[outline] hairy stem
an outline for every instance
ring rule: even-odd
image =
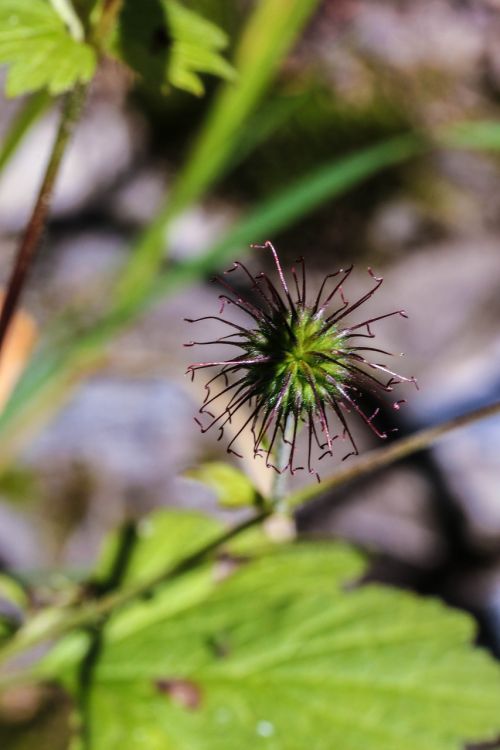
[[[75,629],[88,627],[103,620],[109,613],[151,591],[158,586],[186,572],[207,559],[216,550],[248,529],[261,523],[273,513],[270,509],[256,514],[225,532],[219,537],[175,565],[152,578],[125,589],[114,591],[96,600],[86,603],[78,609],[61,610],[59,617],[35,628],[30,628],[29,624],[20,630],[0,651],[0,661],[5,662],[39,644],[58,638]],[[288,497],[288,507],[296,507],[326,491],[382,468],[427,447],[448,433],[500,413],[500,401],[452,419],[432,428],[422,430],[385,448],[370,452],[351,466],[339,471],[320,485],[313,485],[300,490]],[[23,673],[8,672],[0,680],[0,686],[22,681]],[[31,674],[27,672],[23,676],[28,680]]]
[[[288,507],[287,496],[287,480],[288,476],[286,470],[289,454],[289,447],[287,447],[287,441],[293,440],[292,427],[292,420],[288,416],[282,436],[279,439],[275,451],[275,463],[278,470],[274,473],[270,496],[270,501],[273,508],[277,513],[286,513]]]
[[[41,186],[30,218],[19,246],[9,280],[6,294],[0,317],[0,355],[2,353],[9,328],[16,311],[31,266],[42,237],[50,207],[55,184],[60,168],[64,153],[81,110],[85,96],[86,88],[80,86],[66,96],[63,106],[58,131],[52,149]]]

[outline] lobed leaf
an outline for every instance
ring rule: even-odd
[[[227,46],[227,37],[219,27],[174,0],[150,0],[146,3],[138,3],[134,0],[126,0],[120,18],[113,49],[131,68],[141,75],[147,85],[164,91],[173,86],[196,95],[204,94],[204,86],[200,74],[207,73],[229,80],[234,79],[234,69],[219,52]]]
[[[0,63],[6,63],[9,67],[6,88],[7,95],[12,97],[45,88],[53,95],[59,94],[71,88],[76,84],[90,81],[97,63],[95,51],[88,45],[74,39],[58,14],[46,0],[3,0],[0,4]]]
[[[257,491],[248,477],[236,467],[224,462],[215,461],[204,463],[185,472],[185,476],[208,486],[215,494],[220,505],[227,508],[237,508],[254,505],[256,501]]]
[[[446,608],[440,602],[377,586],[345,587],[359,577],[363,566],[360,556],[342,544],[300,544],[280,548],[242,567],[221,583],[197,585],[197,595],[181,596],[184,579],[189,591],[195,579],[180,577],[152,597],[117,613],[107,624],[102,652],[96,665],[87,718],[89,745],[92,749],[139,746],[145,750],[229,750],[259,747],[277,750],[367,750],[453,750],[465,740],[493,736],[500,731],[500,671],[484,652],[471,647],[475,627],[469,616]],[[161,515],[173,539],[178,522],[184,538],[187,527],[181,513]]]

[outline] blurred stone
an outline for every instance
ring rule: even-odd
[[[413,73],[417,70],[434,68],[441,72],[448,71],[454,75],[467,77],[476,71],[481,61],[482,47],[482,30],[479,24],[474,24],[475,16],[471,14],[465,6],[460,10],[455,9],[452,4],[443,0],[427,0],[426,4],[376,2],[364,3],[356,19],[356,39],[361,49],[397,70]]]
[[[76,513],[75,532],[67,542],[64,557],[74,563],[88,562],[95,555],[103,533],[124,518],[140,515],[153,507],[172,501],[182,505],[182,499],[173,497],[172,482],[175,475],[194,461],[198,449],[194,441],[197,431],[191,421],[192,405],[180,389],[167,381],[148,379],[129,381],[118,378],[95,378],[83,386],[54,422],[31,446],[24,460],[40,475],[47,498],[46,512],[50,519],[50,504],[58,500],[54,517],[60,527],[63,517],[61,503],[69,504],[67,513]],[[65,522],[68,532],[72,529],[70,516]]]
[[[498,45],[497,24],[500,14],[493,2],[481,4],[480,0],[476,2],[454,3],[449,0],[428,0],[424,3],[401,2],[397,0],[373,0],[369,2],[354,0],[326,2],[302,48],[295,66],[320,68],[322,78],[327,80],[344,104],[372,113],[378,111],[398,111],[402,117],[430,128],[487,109],[491,96],[484,75],[484,59],[489,50]]]
[[[0,501],[0,566],[13,570],[36,568],[40,563],[42,558],[40,548],[37,543],[37,533],[33,523],[33,518],[28,512],[7,504]]]
[[[401,253],[401,249],[415,248],[432,230],[432,224],[420,206],[410,200],[402,198],[386,202],[379,210],[370,226],[370,237],[371,243],[385,253]]]
[[[100,192],[106,189],[125,171],[142,145],[141,128],[114,105],[101,101],[89,104],[82,119],[79,123],[64,158],[52,205],[52,215],[60,217],[79,210],[88,202],[96,200]],[[9,231],[19,231],[25,226],[36,196],[57,129],[59,114],[54,108],[32,128],[6,168],[0,183],[0,228]]]
[[[111,198],[110,209],[111,214],[120,222],[133,223],[141,226],[152,220],[156,215],[166,195],[165,165],[155,165],[136,170],[126,182],[118,188]]]
[[[31,308],[39,321],[46,322],[61,314],[66,316],[77,311],[84,321],[86,316],[95,317],[98,311],[107,309],[109,305],[109,292],[126,258],[126,240],[114,231],[90,230],[76,231],[52,242],[46,253],[41,256],[35,266],[27,298]]]
[[[235,209],[227,205],[217,205],[212,203],[193,207],[174,220],[169,231],[170,256],[176,260],[183,260],[199,256],[210,248],[230,225],[236,220]]]
[[[372,552],[386,555],[395,560],[423,569],[431,569],[440,563],[446,554],[446,547],[434,527],[431,486],[427,480],[412,469],[395,467],[389,471],[349,490],[340,504],[326,499],[318,503],[317,508],[306,509],[299,525],[299,531],[308,534],[334,535],[355,543]]]
[[[500,398],[500,350],[498,281],[500,277],[500,257],[496,238],[482,238],[432,246],[405,260],[387,274],[387,285],[394,289],[396,305],[404,306],[410,315],[407,326],[391,326],[391,335],[407,350],[406,365],[419,378],[420,391],[408,397],[407,414],[414,428],[436,424]],[[470,540],[478,549],[491,550],[500,541],[500,515],[498,499],[500,472],[497,447],[500,441],[500,419],[495,417],[449,436],[434,446],[433,455],[445,477],[447,484],[468,520]]]

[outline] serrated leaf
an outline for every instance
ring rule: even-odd
[[[237,508],[254,505],[256,498],[256,490],[249,478],[242,472],[236,468],[224,462],[208,462],[185,472],[185,476],[206,485],[215,492],[218,501],[221,506],[229,508]]]
[[[91,750],[135,745],[147,750],[241,750],[257,746],[279,750],[367,750],[456,750],[464,740],[494,736],[500,729],[500,670],[485,653],[470,646],[475,630],[471,619],[435,601],[372,585],[360,588],[344,587],[359,576],[363,565],[359,556],[344,545],[300,544],[277,551],[242,568],[215,588],[207,588],[205,596],[168,610],[170,584],[158,596],[115,615],[106,627],[105,643],[94,674],[94,687],[90,697],[88,724],[92,729]],[[182,576],[174,585],[182,588]]]
[[[139,522],[137,532],[137,539],[132,551],[122,582],[123,586],[145,580],[168,569],[217,538],[224,529],[220,522],[201,513],[172,510],[168,511],[158,511],[146,517]],[[94,578],[99,581],[107,577],[116,554],[116,548],[119,541],[119,534],[115,532],[106,539]]]
[[[138,525],[137,537],[121,581],[122,588],[139,584],[171,569],[178,563],[219,537],[223,532],[223,526],[220,522],[201,513],[172,510],[160,510],[144,518]],[[123,624],[124,629],[139,632],[142,626],[158,619],[162,621],[168,616],[205,598],[217,582],[209,564],[199,566],[157,591],[155,597],[144,603],[140,602],[130,606]],[[39,664],[37,673],[41,678],[56,676],[69,686],[74,687],[77,679],[77,664],[83,657],[88,646],[87,634],[77,632],[71,634],[58,643]],[[119,532],[113,532],[106,539],[93,576],[93,582],[98,583],[106,581],[112,569],[120,539]]]
[[[73,87],[76,83],[90,81],[96,66],[96,54],[90,46],[76,41],[67,30],[61,18],[46,0],[3,0],[0,4],[0,63],[7,63],[9,67],[6,89],[7,95],[16,96],[42,88],[47,88],[51,94],[59,94]]]
[[[227,37],[219,27],[174,0],[160,0],[156,2],[138,3],[134,0],[126,0],[120,18],[117,35],[113,48],[126,63],[141,75],[147,85],[165,91],[170,85],[197,95],[203,94],[205,88],[199,73],[208,73],[230,80],[235,76],[234,70],[219,52],[227,46]]]

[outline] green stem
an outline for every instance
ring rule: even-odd
[[[113,30],[120,12],[123,4],[123,0],[105,0],[101,16],[93,37],[96,45],[100,50],[105,47],[109,37]]]
[[[0,651],[0,662],[4,663],[39,644],[56,639],[75,629],[90,627],[121,607],[152,591],[157,587],[188,571],[206,560],[211,554],[246,530],[259,524],[271,514],[266,510],[255,515],[228,530],[201,549],[182,560],[173,567],[166,570],[146,581],[142,581],[128,588],[116,590],[98,599],[86,603],[77,610],[63,610],[60,617],[52,619],[44,625],[33,629],[27,626],[19,630],[16,634]],[[0,679],[0,687],[10,684],[10,675],[8,671]],[[16,682],[20,682],[22,673],[18,671],[12,673]],[[25,675],[29,679],[30,673]]]
[[[82,42],[84,38],[84,29],[80,19],[73,6],[70,0],[50,0],[52,6],[64,22],[72,37],[78,42]]]
[[[78,669],[78,686],[76,698],[79,717],[79,736],[83,750],[91,747],[93,728],[90,721],[90,712],[89,707],[94,680],[95,670],[101,655],[104,639],[104,629],[110,613],[89,627],[89,641],[87,649]],[[138,540],[137,523],[132,519],[123,524],[118,533],[118,538],[113,560],[105,579],[94,584],[96,600],[120,588],[125,578]]]
[[[31,266],[42,237],[50,207],[55,184],[60,168],[63,156],[82,107],[86,91],[86,87],[78,87],[67,96],[62,109],[59,127],[52,149],[41,186],[30,218],[19,246],[10,277],[4,302],[0,316],[0,355],[1,355],[9,328],[18,306],[21,295]]]
[[[26,625],[0,650],[0,661],[5,662],[39,644],[56,639],[75,629],[91,626],[119,608],[150,592],[158,586],[186,572],[207,559],[213,552],[248,529],[260,524],[271,515],[272,510],[264,510],[226,531],[222,535],[174,566],[148,580],[142,581],[126,589],[120,589],[81,606],[79,610],[62,610],[59,618],[35,629]],[[500,401],[452,419],[433,428],[425,429],[384,448],[368,453],[351,466],[337,472],[319,485],[315,485],[299,490],[288,497],[288,507],[296,507],[327,491],[384,467],[427,447],[443,436],[455,430],[500,413]],[[22,681],[23,672],[7,672],[0,680],[0,686]],[[25,679],[33,678],[33,673],[25,672]]]
[[[287,492],[288,477],[286,469],[289,459],[289,455],[290,451],[287,445],[293,438],[292,430],[293,428],[293,422],[288,416],[285,426],[283,434],[279,440],[275,452],[275,461],[277,469],[276,473],[274,474],[270,497],[271,504],[274,510],[278,513],[286,513],[288,509]]]

